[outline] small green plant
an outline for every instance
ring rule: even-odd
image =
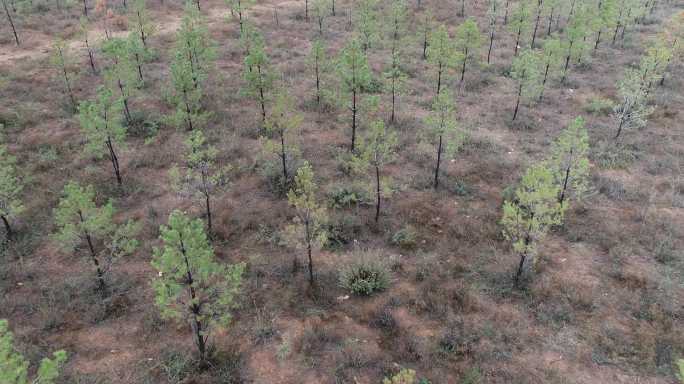
[[[382,384],[412,384],[416,383],[416,372],[411,369],[401,369],[398,373],[394,375],[390,378],[384,378]]]
[[[60,375],[60,371],[67,358],[67,354],[64,350],[60,350],[53,353],[52,359],[47,357],[42,359],[33,380],[28,379],[29,362],[24,359],[26,358],[14,349],[13,342],[13,335],[9,330],[8,324],[7,320],[2,319],[0,322],[0,383],[5,384],[53,384]]]
[[[343,267],[340,272],[339,282],[341,287],[359,296],[369,296],[376,292],[382,291],[388,287],[389,283],[389,271],[387,265],[380,260],[380,254],[373,252],[366,252],[355,260]]]
[[[609,115],[613,109],[614,105],[613,101],[607,98],[602,97],[598,96],[593,96],[595,97],[590,98],[587,104],[584,109],[589,113],[596,115]]]
[[[414,248],[417,244],[417,234],[415,230],[412,226],[408,225],[402,228],[393,235],[391,239],[391,243],[405,249],[410,249]]]

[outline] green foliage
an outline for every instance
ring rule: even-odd
[[[62,350],[57,351],[53,353],[52,358],[43,358],[40,363],[35,378],[31,380],[28,379],[29,362],[16,350],[13,344],[13,335],[9,329],[7,320],[0,319],[0,383],[5,384],[54,384],[60,374],[61,369],[67,359],[67,353]]]
[[[411,369],[401,369],[398,373],[394,375],[390,378],[384,378],[382,384],[412,384],[416,383],[416,372]]]
[[[311,71],[313,72],[316,86],[316,98],[317,104],[321,103],[322,99],[333,99],[328,88],[326,88],[328,74],[331,68],[331,64],[326,52],[327,48],[323,40],[317,39],[312,43],[311,51],[307,57],[307,64]]]
[[[261,111],[262,123],[266,123],[266,115],[265,104],[274,85],[275,74],[270,71],[268,57],[266,53],[263,38],[256,29],[250,38],[248,55],[245,57],[243,75],[246,85],[243,91],[246,95],[256,100],[261,105]]]
[[[231,14],[234,18],[237,14],[241,35],[244,31],[246,23],[245,16],[246,11],[253,6],[257,2],[254,0],[225,0],[229,6],[231,11]]]
[[[121,102],[124,107],[124,116],[129,124],[131,120],[131,115],[129,109],[128,102],[137,88],[141,86],[141,81],[139,77],[135,59],[134,51],[138,53],[139,55],[143,53],[134,40],[113,37],[106,40],[102,49],[105,56],[111,60],[111,66],[107,67],[104,73],[106,87],[112,90],[116,89],[119,93]]]
[[[163,317],[178,320],[191,318],[192,324],[200,354],[204,359],[205,345],[212,328],[227,326],[231,320],[231,310],[235,308],[245,266],[241,263],[228,265],[216,261],[213,247],[209,244],[202,221],[198,219],[193,220],[176,209],[169,216],[168,224],[160,227],[162,246],[154,248],[151,265],[159,272],[153,282],[156,304],[159,308]]]
[[[563,45],[565,53],[566,63],[563,72],[563,80],[567,75],[569,61],[581,61],[589,49],[589,44],[588,37],[593,32],[591,27],[595,25],[596,10],[589,5],[579,4],[572,16],[568,21],[565,32],[565,38],[563,41]]]
[[[209,231],[211,231],[212,227],[210,199],[219,189],[226,185],[228,167],[221,167],[216,164],[216,159],[218,151],[215,147],[207,144],[205,136],[201,130],[195,129],[190,134],[185,142],[186,150],[186,155],[184,167],[184,172],[175,166],[170,170],[170,178],[175,189],[183,196],[204,202],[206,211]]]
[[[478,28],[477,23],[473,18],[469,18],[457,27],[455,35],[455,43],[456,59],[457,65],[461,65],[461,82],[463,78],[466,68],[468,62],[473,62],[473,64],[477,64],[480,56],[480,50],[482,43],[482,37]]]
[[[119,117],[122,107],[121,100],[113,95],[111,89],[103,87],[99,87],[95,100],[81,102],[79,108],[79,120],[82,132],[86,139],[86,144],[83,149],[90,155],[100,159],[109,153],[107,143],[110,142],[117,146],[124,146],[127,133],[126,129],[121,123]]]
[[[518,84],[518,94],[522,99],[533,100],[537,99],[540,93],[542,80],[541,67],[542,62],[538,52],[528,49],[526,49],[513,60],[510,74],[512,78],[516,80]]]
[[[314,16],[317,21],[319,28],[319,33],[323,35],[323,27],[325,18],[328,17],[330,10],[330,0],[314,0],[312,6],[313,4],[313,10]]]
[[[156,26],[151,19],[151,17],[147,9],[146,0],[134,0],[131,12],[129,24],[134,26],[137,37],[147,51],[147,42],[150,37],[153,36],[156,31]]]
[[[212,68],[215,55],[214,44],[210,37],[204,20],[196,7],[189,3],[185,7],[184,14],[176,38],[171,65],[171,91],[169,95],[169,100],[175,107],[175,112],[169,119],[170,123],[178,127],[184,126],[189,130],[200,128],[208,116],[207,113],[201,111],[201,102],[203,95],[203,86]]]
[[[58,230],[54,237],[64,250],[73,250],[83,243],[87,244],[89,251],[88,257],[93,262],[100,284],[104,286],[104,276],[113,262],[122,257],[132,254],[138,246],[138,241],[134,238],[140,230],[140,225],[131,219],[124,224],[118,224],[113,221],[115,209],[111,200],[102,206],[97,206],[95,199],[95,191],[91,184],[85,188],[74,182],[69,182],[64,188],[63,195],[55,211],[55,223]],[[98,244],[102,245],[96,250]]]
[[[553,143],[551,149],[551,154],[548,164],[554,173],[555,181],[559,188],[559,201],[562,203],[570,194],[579,201],[588,188],[589,178],[589,162],[588,158],[589,146],[589,140],[583,117],[576,117]]]
[[[541,60],[542,71],[544,72],[543,79],[543,84],[549,79],[555,79],[560,75],[561,65],[563,58],[563,46],[559,37],[554,35],[555,36],[548,37],[544,42],[542,48]]]
[[[639,67],[642,77],[643,86],[646,90],[646,92],[650,91],[651,87],[661,80],[668,64],[672,58],[672,50],[661,37],[654,39],[646,50],[646,55],[642,56]]]
[[[371,251],[367,251],[357,255],[354,260],[343,266],[340,271],[339,280],[340,286],[354,294],[361,296],[368,296],[374,293],[385,290],[389,285],[390,279],[389,271],[385,262],[381,259],[381,255],[376,252]]]
[[[415,230],[411,225],[407,225],[392,235],[391,243],[405,249],[413,249],[417,244],[417,234]]]
[[[597,96],[589,99],[588,103],[584,109],[588,112],[595,115],[606,115],[610,113],[613,109],[615,105],[611,99],[603,97]]]
[[[378,4],[378,0],[360,0],[356,3],[357,13],[356,30],[358,31],[362,44],[363,50],[366,51],[372,47],[379,38],[378,14],[377,10]]]
[[[520,0],[510,16],[509,30],[516,36],[515,45],[515,54],[517,55],[519,47],[522,45],[522,36],[526,35],[530,32],[532,25],[531,21],[533,8],[533,0]]]
[[[265,136],[260,137],[261,147],[269,167],[276,168],[281,168],[282,172],[281,184],[285,187],[290,181],[290,176],[294,167],[295,161],[300,154],[299,143],[301,135],[300,128],[303,118],[296,110],[294,103],[294,99],[288,95],[285,89],[279,89],[276,93],[271,113],[267,118],[264,127]]]
[[[521,263],[516,278],[520,277],[526,259],[532,259],[533,265],[536,261],[535,256],[538,244],[542,241],[551,227],[561,223],[565,205],[558,202],[559,189],[554,174],[546,164],[542,163],[528,168],[515,192],[514,199],[504,201],[502,223],[504,237],[511,242],[513,248],[521,257]]]
[[[339,54],[337,64],[337,69],[341,84],[342,91],[347,94],[355,93],[360,93],[371,85],[371,72],[366,55],[363,52],[360,41],[353,37],[346,45]]]
[[[453,43],[450,39],[447,29],[445,25],[440,25],[437,29],[430,34],[426,53],[428,62],[436,68],[437,72],[437,93],[440,93],[444,79],[445,72],[451,69],[455,64],[455,48]]]
[[[53,53],[51,57],[51,63],[56,69],[59,74],[59,76],[64,81],[67,95],[68,96],[73,107],[76,107],[76,100],[73,92],[69,75],[69,67],[72,63],[71,62],[72,58],[69,54],[67,45],[62,39],[57,39],[54,44]]]
[[[684,359],[678,359],[676,363],[677,365],[677,370],[678,372],[676,374],[682,384],[684,384]]]
[[[6,221],[7,237],[9,238],[11,234],[11,229],[9,226],[9,220],[16,217],[23,212],[24,208],[21,198],[22,191],[24,186],[17,174],[16,165],[16,158],[8,152],[8,147],[3,143],[1,133],[0,134],[0,216]]]
[[[456,115],[455,102],[449,91],[443,91],[434,99],[430,114],[426,117],[425,122],[426,128],[421,138],[432,147],[436,147],[441,140],[442,146],[442,153],[447,156],[452,156],[460,150],[465,142],[467,135],[463,130],[459,129]]]
[[[613,118],[616,122],[617,128],[615,139],[618,139],[624,130],[634,130],[642,128],[647,124],[647,118],[653,111],[653,107],[647,105],[647,90],[644,84],[644,78],[642,72],[636,69],[627,69],[622,79],[618,84],[618,96],[620,100],[615,106],[613,110]]]
[[[287,242],[299,249],[304,249],[308,251],[310,279],[313,283],[313,272],[312,257],[311,253],[313,249],[319,249],[325,245],[327,241],[327,232],[326,227],[328,219],[327,213],[324,205],[320,204],[316,195],[318,187],[314,180],[314,175],[311,167],[307,161],[303,166],[298,169],[295,178],[295,187],[288,192],[288,202],[295,209],[296,215],[292,224],[287,226],[285,231]]]

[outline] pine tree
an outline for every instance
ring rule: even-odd
[[[73,108],[77,105],[71,83],[71,80],[68,73],[68,68],[70,64],[71,57],[69,55],[66,43],[62,39],[57,39],[54,44],[54,52],[51,61],[63,79],[65,86],[66,93]]]
[[[441,91],[443,79],[446,75],[446,72],[454,66],[455,62],[455,47],[449,36],[445,25],[441,25],[434,31],[430,34],[428,47],[427,50],[427,61],[434,66],[437,72],[437,83],[436,94],[439,94]]]
[[[551,154],[548,164],[554,174],[555,182],[559,187],[558,202],[563,205],[570,194],[577,199],[580,200],[588,187],[589,179],[589,162],[588,158],[589,146],[589,141],[584,119],[581,117],[577,117],[563,130],[558,138],[552,143]]]
[[[163,317],[178,320],[189,319],[201,362],[206,363],[210,331],[216,327],[226,327],[231,321],[230,311],[235,308],[245,267],[243,263],[228,265],[219,262],[215,259],[214,250],[209,243],[201,219],[192,220],[176,209],[169,216],[168,224],[160,227],[162,246],[153,250],[152,266],[159,272],[153,283],[156,303]]]
[[[115,98],[111,90],[104,87],[99,87],[95,100],[89,101],[83,101],[79,106],[79,118],[81,130],[86,139],[87,143],[84,147],[84,151],[98,159],[108,155],[113,167],[117,182],[120,186],[122,183],[122,178],[120,170],[119,158],[116,152],[117,148],[125,145],[125,139],[127,134],[127,130],[121,123],[119,117],[121,110],[121,103],[120,99]]]
[[[594,45],[594,50],[597,50],[601,41],[602,33],[606,30],[612,30],[618,24],[618,5],[617,0],[599,0],[597,32],[596,39]]]
[[[16,165],[16,158],[9,153],[7,145],[2,142],[2,137],[0,137],[0,218],[3,222],[5,229],[6,237],[9,241],[13,235],[13,230],[10,224],[11,220],[23,212],[24,208],[22,204],[21,197],[23,189],[23,184],[17,174]]]
[[[123,105],[124,117],[129,126],[132,121],[132,117],[130,109],[130,100],[132,95],[140,84],[138,75],[135,64],[132,59],[128,41],[123,38],[113,38],[106,39],[103,45],[103,52],[107,58],[111,59],[112,65],[105,70],[105,81],[109,89],[117,89],[120,95],[121,104]]]
[[[312,286],[314,283],[314,277],[312,253],[314,249],[320,249],[327,241],[327,233],[326,229],[327,217],[325,205],[320,203],[316,196],[318,187],[314,179],[314,175],[311,167],[307,161],[303,166],[298,169],[295,178],[295,187],[288,192],[288,202],[295,210],[296,215],[293,224],[287,225],[286,232],[288,241],[297,248],[302,249],[306,249],[308,260],[309,281]],[[294,267],[297,268],[297,257],[295,256],[293,263]]]
[[[659,84],[663,77],[668,64],[672,57],[672,50],[661,37],[658,37],[650,43],[645,55],[643,55],[640,61],[639,70],[642,75],[642,80],[643,86],[646,90],[646,96],[648,97],[651,89],[654,84]]]
[[[205,136],[201,130],[195,129],[189,135],[185,142],[186,150],[184,166],[183,172],[177,167],[173,167],[170,172],[170,177],[176,190],[184,196],[191,198],[200,200],[204,202],[208,231],[211,235],[213,229],[212,226],[212,218],[211,199],[214,194],[226,184],[226,173],[227,169],[221,167],[216,164],[216,158],[218,154],[218,150],[213,146],[207,144]]]
[[[351,138],[350,151],[353,152],[355,148],[357,121],[357,116],[359,105],[359,98],[364,89],[370,85],[371,79],[371,73],[367,58],[363,52],[361,45],[358,39],[354,38],[343,48],[339,55],[338,62],[338,70],[342,91],[351,96],[351,104],[349,107],[352,114],[352,121],[351,126],[352,130]]]
[[[255,4],[255,0],[226,0],[230,8],[232,14],[238,16],[238,20],[240,29],[240,33],[242,34],[244,30],[244,25],[246,21],[246,17],[245,13]]]
[[[422,21],[421,23],[419,32],[421,36],[422,46],[422,54],[423,60],[427,60],[427,51],[430,41],[434,26],[435,21],[432,13],[428,10],[426,10],[423,15]]]
[[[542,102],[543,94],[548,79],[557,77],[563,57],[563,47],[560,39],[556,36],[553,36],[546,39],[544,42],[541,55],[541,64],[543,68],[543,76],[539,93],[539,102]]]
[[[492,50],[495,37],[497,20],[498,20],[499,4],[499,0],[488,0],[487,16],[489,33],[489,45],[487,57],[487,64],[490,64]]]
[[[565,84],[569,68],[570,61],[580,61],[587,50],[588,46],[586,40],[590,33],[590,26],[592,23],[591,17],[592,17],[591,10],[587,7],[580,7],[580,9],[576,10],[566,26],[565,40],[563,41],[565,62],[562,73],[561,83]]]
[[[368,173],[374,177],[375,181],[376,208],[375,215],[375,223],[379,221],[381,205],[381,196],[389,193],[381,186],[381,172],[383,167],[396,159],[396,152],[398,144],[398,139],[396,133],[385,126],[382,120],[372,122],[367,133],[363,138],[361,142],[359,154],[354,158],[355,168],[359,171]]]
[[[540,91],[541,69],[541,61],[538,53],[531,50],[524,50],[520,55],[514,58],[511,70],[511,77],[517,81],[517,93],[516,104],[512,120],[516,119],[518,112],[521,99],[534,100],[538,98]]]
[[[144,85],[143,64],[149,59],[150,55],[149,50],[146,49],[139,35],[130,32],[126,40],[126,49],[131,61],[133,71],[137,70],[137,78],[133,83],[135,88],[139,88]]]
[[[54,384],[59,377],[61,369],[67,359],[67,353],[63,350],[59,350],[53,353],[51,358],[46,357],[42,359],[37,369],[35,377],[30,381],[28,377],[29,367],[29,363],[21,353],[14,348],[13,341],[14,338],[12,333],[9,329],[8,321],[4,319],[0,319],[0,383],[7,384]]]
[[[178,127],[185,125],[187,130],[191,131],[200,128],[207,115],[201,111],[201,102],[203,95],[203,86],[211,69],[215,56],[214,43],[210,38],[205,22],[195,7],[188,3],[177,35],[172,61],[170,66],[172,85],[169,99],[176,107],[175,113],[170,118],[172,124]]]
[[[95,63],[93,50],[90,45],[88,32],[89,30],[89,25],[87,17],[81,17],[79,23],[81,35],[83,36],[84,44],[86,48],[88,55],[90,67],[93,74],[97,76],[97,69]]]
[[[530,48],[534,50],[537,35],[542,15],[545,12],[546,4],[544,0],[536,0],[534,3],[534,8],[533,12],[535,16],[534,17],[535,20],[534,25]]]
[[[361,39],[363,51],[365,52],[372,47],[379,38],[378,17],[377,7],[378,5],[378,0],[359,0],[357,4],[357,14],[358,12],[356,27],[357,30]]]
[[[262,126],[266,121],[266,102],[270,92],[273,89],[275,76],[271,71],[268,57],[266,53],[263,40],[259,35],[255,35],[255,38],[251,41],[248,54],[244,61],[244,66],[243,75],[246,82],[246,86],[244,90],[245,94],[257,100],[261,109],[261,116]]]
[[[663,39],[669,44],[672,55],[665,65],[665,70],[671,64],[673,60],[680,60],[684,55],[684,11],[681,11],[672,17],[667,23],[664,29]],[[663,77],[661,78],[660,85],[664,85],[665,79],[665,73],[663,73]]]
[[[13,33],[14,39],[17,46],[21,45],[20,44],[17,31],[12,17],[11,12],[8,6],[8,0],[2,0],[3,7],[6,14],[7,19]]]
[[[323,41],[318,39],[313,42],[310,53],[307,58],[307,63],[314,74],[316,89],[316,103],[320,107],[323,90],[323,84],[322,86],[323,79],[329,69],[329,61],[326,52],[326,47]]]
[[[319,29],[319,35],[323,36],[323,26],[325,18],[329,15],[329,0],[314,0],[313,7],[314,15],[318,25]]]
[[[642,128],[646,125],[648,116],[653,112],[653,108],[647,105],[647,92],[641,71],[637,69],[627,69],[622,79],[618,84],[618,95],[621,101],[614,107],[613,114],[613,118],[616,122],[617,126],[617,130],[614,139],[617,140],[625,129],[630,130]]]
[[[69,182],[64,188],[63,195],[55,211],[55,221],[58,231],[54,236],[64,250],[76,249],[84,243],[87,245],[89,253],[88,257],[95,267],[98,283],[98,287],[102,293],[106,292],[107,285],[105,281],[105,275],[114,261],[124,256],[132,254],[139,244],[135,237],[139,231],[140,227],[135,221],[129,221],[124,224],[116,224],[113,220],[115,210],[111,199],[104,206],[97,206],[95,200],[95,189],[90,185],[84,188],[75,182]]]
[[[554,19],[554,14],[556,17],[556,21],[558,24],[558,19],[560,19],[560,11],[557,15],[556,12],[557,10],[562,7],[565,2],[564,0],[544,0],[545,4],[544,9],[545,10],[544,14],[547,18],[546,32],[547,36],[550,36],[552,32],[552,27]]]
[[[516,286],[523,273],[527,261],[532,260],[532,265],[536,265],[536,252],[538,245],[544,238],[551,227],[562,223],[564,205],[558,202],[559,188],[555,182],[554,173],[543,163],[528,168],[515,192],[514,199],[504,201],[502,223],[504,237],[511,243],[514,250],[521,258],[515,276]]]
[[[531,25],[530,21],[532,9],[531,2],[533,0],[520,0],[517,6],[511,15],[511,22],[509,28],[516,36],[514,52],[514,56],[518,56],[518,50],[521,43],[521,37],[529,32]]]
[[[459,151],[465,141],[466,136],[464,132],[459,129],[455,114],[454,101],[448,91],[444,91],[435,98],[430,115],[426,119],[426,130],[425,139],[430,147],[436,148],[436,162],[435,166],[433,187],[438,189],[440,169],[443,156],[450,156]]]
[[[129,24],[134,26],[136,33],[146,51],[148,48],[148,40],[156,31],[156,27],[151,18],[147,9],[146,0],[134,0],[130,18]]]
[[[395,119],[397,95],[403,90],[403,86],[406,80],[406,75],[401,67],[401,59],[404,54],[404,47],[406,38],[405,34],[406,28],[406,3],[402,0],[395,2],[392,6],[390,12],[389,25],[387,33],[390,46],[390,52],[391,62],[388,69],[383,73],[386,80],[385,88],[390,93],[391,99],[391,106],[390,123],[394,123]]]
[[[299,128],[303,119],[301,115],[297,113],[293,98],[289,96],[284,89],[280,89],[276,94],[272,111],[265,124],[265,136],[261,136],[262,147],[269,157],[275,157],[280,165],[282,172],[282,179],[281,184],[285,190],[290,181],[290,174],[289,170],[293,167],[294,160],[299,154],[299,138],[301,135]]]
[[[455,40],[455,49],[457,53],[456,58],[461,67],[461,72],[460,83],[463,84],[467,63],[472,61],[474,65],[478,65],[479,56],[482,42],[482,38],[476,22],[473,18],[470,18],[465,21],[456,29]]]

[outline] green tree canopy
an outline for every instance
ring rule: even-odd
[[[207,341],[213,328],[227,326],[231,320],[231,312],[236,306],[245,265],[241,263],[228,265],[219,262],[215,259],[214,250],[207,238],[202,221],[198,219],[192,220],[176,209],[169,216],[168,224],[160,227],[162,246],[154,249],[152,265],[158,272],[153,282],[156,303],[164,317],[178,320],[185,319],[189,320],[201,360],[205,361],[207,357]]]

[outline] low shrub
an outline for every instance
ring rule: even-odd
[[[367,253],[341,268],[339,279],[340,286],[354,294],[361,296],[368,296],[376,292],[383,291],[388,287],[390,279],[389,276],[389,270],[386,264],[382,262],[376,253]]]
[[[417,243],[417,234],[414,228],[410,225],[406,225],[394,234],[391,239],[391,243],[404,249],[412,249],[416,247]]]

